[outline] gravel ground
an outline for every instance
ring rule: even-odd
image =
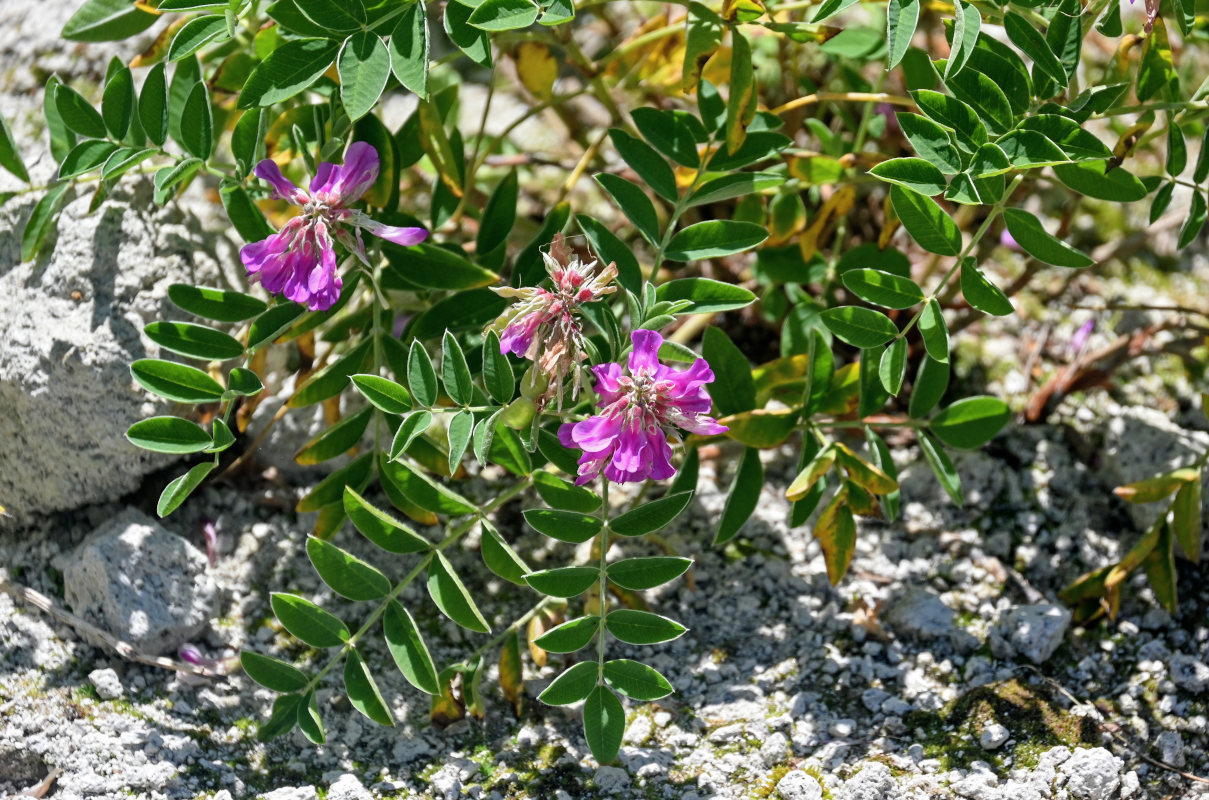
[[[59,767],[53,797],[238,797],[273,791],[272,797],[592,797],[613,795],[668,798],[841,797],[1095,798],[1192,796],[1204,785],[1172,770],[1208,775],[1206,708],[1209,690],[1206,570],[1181,563],[1181,613],[1175,619],[1157,608],[1147,589],[1131,581],[1118,622],[1067,631],[1064,612],[1046,606],[1063,584],[1084,570],[1118,557],[1130,521],[1098,474],[1077,458],[1059,426],[1014,429],[959,462],[970,500],[966,511],[948,505],[921,464],[905,463],[903,520],[862,524],[850,575],[838,588],[828,585],[819,548],[804,529],[785,529],[786,504],[772,487],[736,543],[721,551],[706,544],[724,500],[710,463],[703,465],[701,491],[665,542],[697,560],[690,576],[647,598],[654,608],[689,625],[688,635],[641,654],[672,681],[678,693],[653,705],[630,705],[623,753],[615,766],[596,767],[581,736],[577,710],[549,709],[532,699],[557,670],[525,661],[526,703],[519,720],[487,674],[487,716],[438,729],[428,723],[428,700],[406,685],[380,647],[369,655],[397,726],[380,728],[350,708],[331,675],[319,697],[329,744],[314,748],[297,732],[267,745],[256,741],[255,728],[268,714],[273,697],[242,675],[203,681],[124,661],[83,642],[75,632],[0,594],[0,791],[22,789]],[[269,590],[296,589],[353,621],[361,611],[330,596],[313,573],[301,547],[311,519],[287,512],[300,491],[247,483],[209,487],[165,526],[199,545],[206,514],[219,533],[220,558],[209,573],[224,598],[208,632],[194,643],[210,658],[230,657],[242,646],[308,664],[313,654],[280,632],[267,606]],[[0,561],[30,588],[61,597],[62,555],[121,508],[115,505],[83,510],[35,530],[0,538]],[[499,630],[538,599],[505,589],[481,566],[472,535],[453,559]],[[450,664],[478,645],[437,614],[418,586],[401,597],[422,622],[438,664]],[[519,524],[523,500],[499,510],[497,524],[535,562],[564,563],[576,556],[569,545],[548,545]],[[769,453],[770,486],[783,485],[787,453]],[[490,476],[471,480],[467,493],[487,500],[498,488]],[[356,552],[368,549],[349,528],[338,541]],[[625,555],[651,552],[651,544],[626,541]]]

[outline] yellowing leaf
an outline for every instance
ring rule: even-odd
[[[848,569],[855,547],[855,522],[848,504],[848,498],[846,490],[840,490],[833,497],[831,501],[820,515],[813,532],[814,537],[819,540],[823,553],[829,580],[832,585],[837,585]]]
[[[1113,493],[1127,502],[1138,504],[1154,502],[1163,499],[1177,490],[1186,483],[1199,478],[1199,472],[1193,468],[1182,468],[1166,474],[1153,477],[1115,488]]]
[[[553,95],[553,85],[558,73],[558,63],[547,46],[539,42],[525,41],[518,46],[515,57],[518,75],[523,86],[536,97],[544,101],[549,101]]]
[[[835,463],[837,456],[834,443],[823,450],[803,468],[786,490],[786,496],[789,501],[796,501],[802,499],[831,468]]]
[[[898,489],[898,484],[881,470],[857,456],[846,445],[837,442],[835,444],[839,461],[851,480],[869,492],[879,495],[888,494]]]
[[[775,446],[784,441],[792,433],[798,417],[798,409],[780,409],[774,410],[757,409],[732,415],[719,420],[720,424],[726,425],[729,429],[725,435],[729,438],[751,447],[766,448]]]
[[[499,664],[499,681],[502,692],[507,700],[511,703],[516,714],[520,716],[523,706],[523,671],[520,652],[519,634],[514,630],[505,640],[501,652]]]

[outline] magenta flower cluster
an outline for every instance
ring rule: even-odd
[[[714,381],[715,375],[703,359],[697,359],[684,371],[660,364],[657,354],[664,337],[651,330],[639,330],[632,333],[633,348],[625,371],[616,362],[594,366],[599,413],[579,422],[563,424],[558,435],[563,446],[582,449],[577,484],[587,483],[602,473],[606,479],[618,483],[639,482],[649,478],[659,480],[673,477],[675,470],[670,461],[672,453],[669,436],[678,438],[677,429],[710,436],[729,430],[708,415],[712,403],[705,385]]]
[[[269,159],[261,161],[254,170],[255,175],[273,186],[273,196],[301,207],[302,214],[291,219],[281,230],[261,241],[245,245],[240,254],[251,280],[258,280],[269,292],[278,293],[313,310],[327,310],[339,299],[342,282],[337,270],[335,241],[368,265],[362,230],[400,245],[414,245],[424,240],[428,234],[424,228],[387,226],[350,207],[376,182],[379,172],[379,157],[374,147],[362,142],[349,146],[344,165],[322,162],[306,191],[283,176],[277,164]]]

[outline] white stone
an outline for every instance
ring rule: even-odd
[[[1007,742],[1010,737],[1010,730],[1001,724],[995,723],[987,726],[982,730],[979,741],[981,748],[988,751],[997,749]]]
[[[1178,687],[1188,692],[1197,693],[1209,690],[1209,666],[1204,661],[1182,653],[1172,656],[1168,664],[1168,668],[1171,679]]]
[[[327,800],[373,800],[373,795],[361,782],[356,776],[350,773],[344,773],[328,788]]]
[[[823,797],[822,788],[815,778],[802,770],[794,770],[783,776],[776,786],[776,790],[781,800],[819,800]]]
[[[997,624],[991,631],[991,648],[997,657],[1008,658],[1016,654],[1026,657],[1036,665],[1047,661],[1062,643],[1071,619],[1069,610],[1061,606],[1045,603],[1019,606],[1002,612]]]
[[[303,787],[287,787],[279,788],[263,794],[259,795],[260,800],[318,800],[319,796],[315,787],[311,786]]]
[[[1066,777],[1065,787],[1071,796],[1077,800],[1108,800],[1117,798],[1121,783],[1120,773],[1123,766],[1123,761],[1102,747],[1075,750],[1067,760],[1062,763],[1059,772]]]
[[[92,670],[87,677],[96,690],[99,697],[104,700],[114,700],[123,696],[124,692],[122,684],[117,674],[112,668]]]
[[[154,655],[171,651],[203,632],[211,616],[219,593],[207,572],[208,560],[200,550],[135,509],[129,509],[101,526],[58,563],[64,563],[65,599],[72,610],[144,652]]]
[[[860,770],[833,793],[836,800],[898,800],[904,796],[887,765],[875,762],[866,762],[861,766]]]
[[[630,787],[631,779],[628,773],[623,769],[611,766],[599,766],[595,773],[594,780],[596,787],[600,793],[608,795],[619,794],[625,791]]]

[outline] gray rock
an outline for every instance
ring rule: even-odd
[[[820,800],[823,796],[822,789],[816,778],[801,770],[795,770],[786,774],[776,785],[776,790],[781,800]]]
[[[315,787],[311,786],[303,787],[282,787],[263,794],[259,795],[260,800],[318,800],[319,796]]]
[[[982,749],[990,751],[997,749],[1007,742],[1010,737],[1010,733],[1009,729],[998,723],[987,725],[981,732],[979,742]]]
[[[344,773],[328,789],[327,800],[373,800],[373,795],[361,782],[356,776],[350,773]]]
[[[595,772],[594,781],[597,789],[600,793],[608,795],[619,794],[629,789],[631,782],[629,774],[623,769],[611,766],[599,766]]]
[[[1188,692],[1197,693],[1209,690],[1209,665],[1197,658],[1182,653],[1172,656],[1168,664],[1168,668],[1171,679],[1178,687]]]
[[[888,624],[902,635],[927,640],[949,637],[955,628],[953,610],[949,608],[933,593],[923,588],[911,586],[902,594],[894,598],[886,619]]]
[[[203,632],[213,611],[217,597],[216,585],[206,571],[207,557],[192,545],[133,508],[102,525],[64,559],[65,600],[74,611],[146,653],[169,652]]]
[[[783,732],[771,733],[761,746],[760,751],[761,758],[766,768],[771,768],[785,760],[789,752],[789,739]]]
[[[1037,665],[1049,659],[1062,642],[1071,619],[1071,614],[1066,608],[1045,603],[1015,607],[1002,613],[996,626],[992,629],[990,640],[992,651],[997,657],[1008,658],[1018,654],[1027,658]]]
[[[858,773],[846,781],[834,794],[835,800],[897,800],[905,795],[899,787],[887,765],[875,762],[867,762]]]
[[[114,499],[136,489],[149,471],[170,461],[136,448],[123,437],[130,424],[157,413],[169,413],[170,403],[152,397],[133,382],[128,366],[136,359],[159,355],[158,350],[141,332],[144,325],[156,319],[185,316],[167,301],[167,287],[175,282],[215,285],[219,278],[218,237],[204,232],[202,225],[176,208],[155,209],[148,180],[117,188],[98,212],[88,216],[88,191],[65,207],[52,252],[20,265],[20,236],[32,204],[11,203],[0,210],[0,353],[0,437],[9,453],[20,453],[20,469],[0,469],[0,494],[9,513],[24,523],[41,514]]]
[[[1185,743],[1179,732],[1174,730],[1163,730],[1155,739],[1154,746],[1158,751],[1163,762],[1177,768],[1183,768],[1186,762],[1185,755]]]
[[[88,676],[89,680],[96,690],[99,697],[104,700],[114,700],[123,696],[124,692],[122,684],[117,674],[113,669],[106,668],[91,671]]]
[[[1066,779],[1065,786],[1070,795],[1078,800],[1108,800],[1117,797],[1121,783],[1120,775],[1124,762],[1102,747],[1075,750],[1067,760],[1060,766],[1059,771]]]
[[[48,774],[49,769],[41,756],[31,750],[20,747],[0,745],[0,783],[7,782],[25,788],[22,784],[31,784],[41,780]]]

